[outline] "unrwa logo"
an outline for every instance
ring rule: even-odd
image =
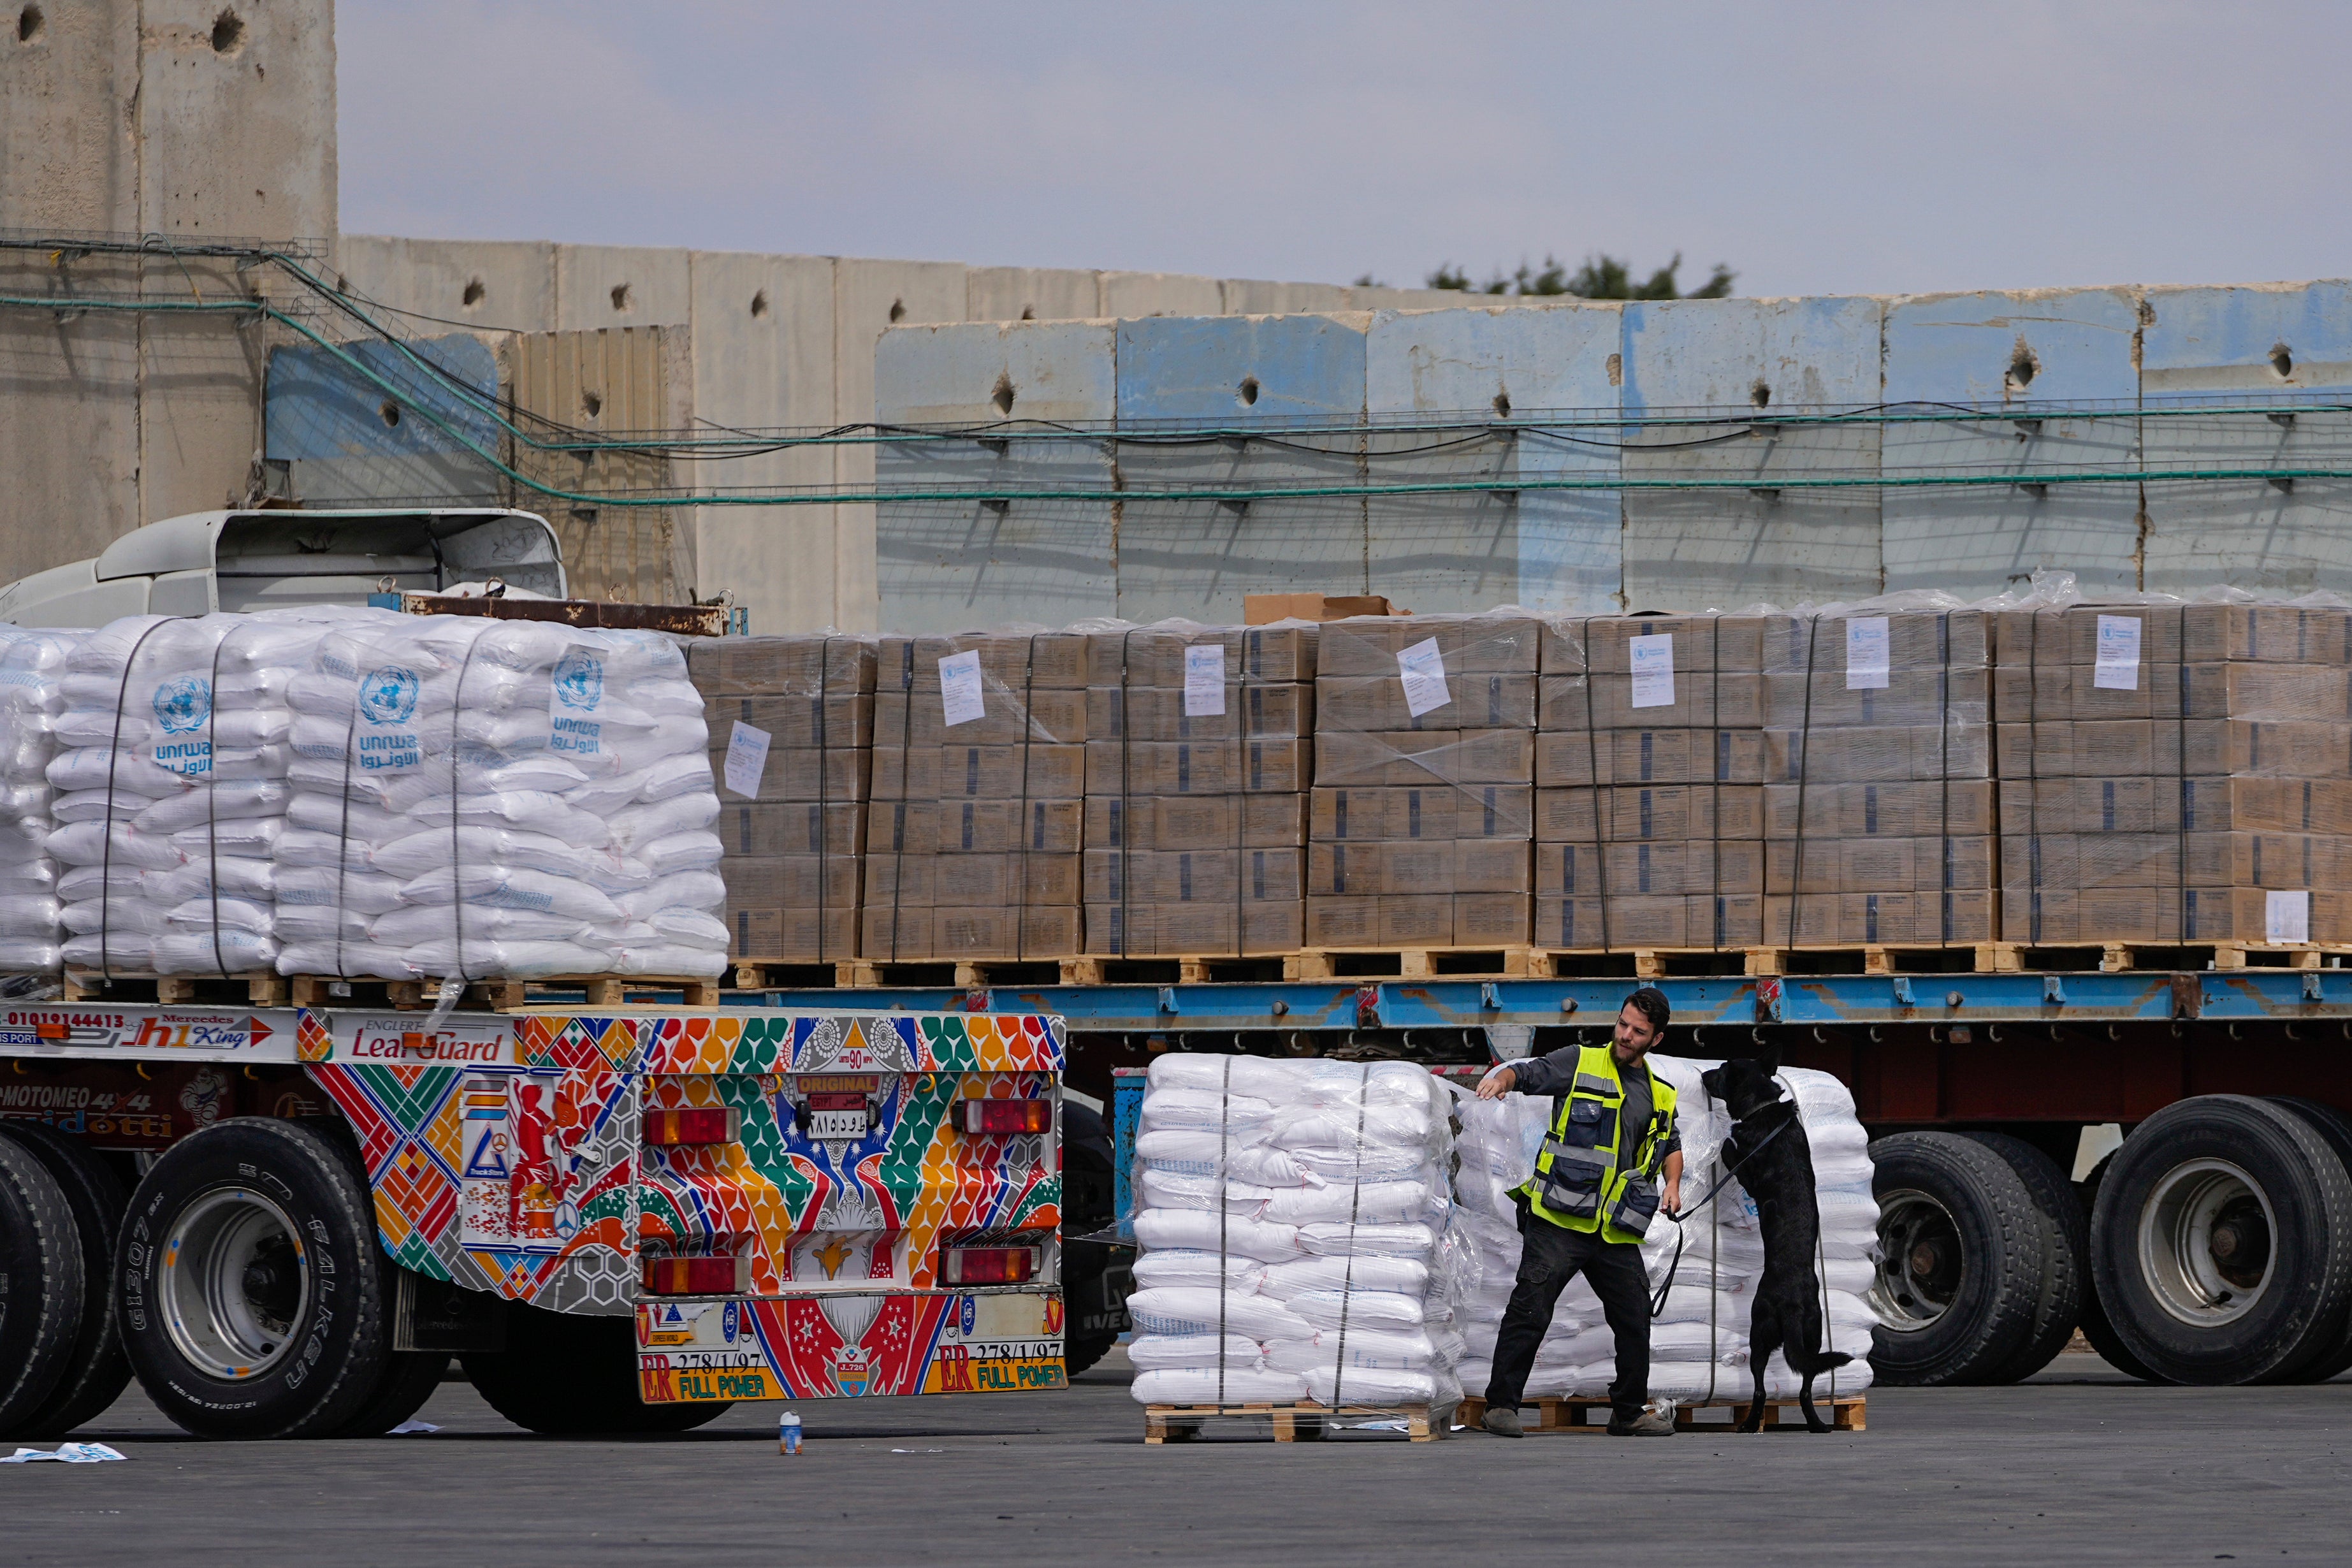
[[[405,723],[413,717],[417,700],[420,682],[414,672],[402,667],[383,667],[370,672],[362,679],[359,694],[360,713],[371,723],[378,726]]]
[[[183,675],[165,683],[155,691],[152,703],[154,712],[167,733],[187,733],[203,727],[211,714],[213,691],[208,680],[196,675]]]
[[[552,678],[555,697],[564,706],[583,710],[595,709],[601,699],[604,683],[601,661],[585,652],[574,652],[565,656],[555,665]]]

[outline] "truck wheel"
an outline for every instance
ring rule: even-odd
[[[1105,1278],[1115,1254],[1110,1247],[1100,1243],[1065,1240],[1061,1249],[1065,1313],[1065,1363],[1067,1375],[1074,1378],[1097,1363],[1117,1343],[1119,1329],[1105,1326],[1108,1316]]]
[[[2295,1113],[2326,1142],[2352,1177],[2352,1117],[2324,1102],[2301,1097],[2271,1097],[2273,1102]],[[2298,1371],[2291,1380],[2297,1383],[2326,1382],[2352,1367],[2352,1321],[2348,1321],[2346,1335],[2337,1345]]]
[[[2008,1361],[1984,1373],[1981,1381],[1990,1384],[2014,1383],[2041,1371],[2063,1349],[2081,1319],[2088,1247],[2088,1220],[2068,1175],[2045,1152],[2018,1137],[1997,1132],[1963,1133],[2001,1157],[2022,1183],[2040,1216],[2043,1247],[2038,1269],[2039,1289],[2032,1327],[2023,1344]]]
[[[80,1321],[65,1371],[46,1401],[7,1435],[62,1436],[107,1411],[131,1383],[131,1367],[114,1324],[111,1290],[112,1263],[129,1194],[111,1165],[80,1142],[43,1123],[13,1120],[0,1124],[0,1138],[13,1140],[48,1170],[67,1201],[79,1245],[83,1273]]]
[[[677,1433],[704,1425],[730,1408],[728,1402],[644,1403],[639,1396],[634,1317],[563,1314],[518,1303],[509,1303],[506,1351],[465,1352],[460,1358],[469,1379],[487,1402],[508,1420],[532,1431],[549,1435]]]
[[[292,1121],[239,1117],[200,1131],[165,1152],[138,1185],[125,1226],[116,1271],[119,1326],[142,1387],[170,1419],[198,1436],[229,1438],[323,1436],[350,1422],[376,1393],[390,1351],[389,1292],[367,1183],[347,1152],[324,1132]]]
[[[339,1437],[378,1437],[415,1415],[440,1386],[451,1360],[446,1352],[392,1352],[372,1396],[356,1415],[330,1435]],[[387,1260],[381,1267],[395,1267]]]
[[[1871,1359],[1877,1381],[1897,1386],[1980,1382],[2020,1353],[2032,1332],[2042,1288],[2037,1274],[2044,1250],[2041,1216],[2023,1182],[2004,1160],[1979,1142],[1953,1132],[1908,1132],[1884,1137],[1871,1144],[1883,1256],[1870,1298],[1877,1317]]]
[[[2295,1113],[2261,1100],[2216,1094],[2174,1103],[2143,1122],[2110,1160],[2093,1217],[2092,1247],[2095,1286],[2119,1338],[2137,1358],[2168,1381],[2201,1385],[2285,1381],[2340,1344],[2352,1304],[2352,1181],[2328,1144]]]
[[[13,1434],[46,1405],[70,1366],[85,1310],[83,1256],[68,1201],[55,1177],[22,1143],[0,1139],[0,1433]]]
[[[2099,1356],[2117,1371],[2142,1381],[2162,1384],[2168,1381],[2133,1354],[2117,1335],[2099,1295],[2087,1246],[2084,1256],[2084,1286],[2080,1328],[2085,1339]],[[2112,1163],[2112,1154],[2098,1164],[2080,1187],[2080,1202],[2085,1214],[2095,1213],[2097,1195],[2102,1179]]]

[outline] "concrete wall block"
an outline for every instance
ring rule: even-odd
[[[691,294],[688,250],[667,247],[559,245],[555,248],[555,328],[562,331],[686,324],[690,318]]]
[[[970,304],[967,268],[960,264],[841,259],[836,263],[835,300],[835,422],[858,426],[874,420],[876,350],[881,335],[895,324],[961,321]],[[875,508],[855,503],[839,508],[835,565],[837,623],[843,630],[872,629],[878,625],[879,604]],[[870,446],[847,445],[835,448],[835,480],[845,489],[873,482],[876,453]]]
[[[1370,312],[1317,316],[1123,320],[1118,326],[1118,416],[1122,421],[1213,420],[1230,425],[1272,424],[1300,418],[1356,418],[1363,412]]]
[[[1633,301],[1622,308],[1624,326],[1622,404],[1629,411],[1652,413],[1686,407],[1814,407],[1874,404],[1878,401],[1882,302],[1864,296],[1797,299]]]
[[[2306,411],[2274,419],[2282,405],[2315,395],[2339,399],[2352,389],[2352,285],[2333,279],[2308,284],[2148,289],[2141,356],[2143,467],[2149,473],[2246,468],[2346,468],[2352,458],[2352,416]],[[2148,588],[2187,594],[2221,584],[2274,592],[2352,591],[2352,552],[2345,527],[2352,487],[2342,480],[2295,479],[2287,487],[2255,479],[2146,483],[2145,580]],[[2211,415],[2166,412],[2235,406],[2244,413]]]
[[[1216,279],[1178,274],[1105,270],[1097,275],[1100,293],[1099,316],[1122,320],[1155,316],[1195,317],[1218,315],[1224,311],[1223,287]]]
[[[1059,626],[1079,618],[1118,614],[1112,503],[1045,500],[995,507],[978,501],[897,503],[887,510],[877,546],[880,625],[892,631],[948,632],[1023,622]],[[990,477],[975,459],[966,476],[978,488]]]
[[[1895,424],[1885,427],[1882,462],[1887,475],[2136,471],[2141,462],[2137,417],[2081,418],[2085,405],[2134,412],[2139,395],[2141,300],[2136,289],[2083,289],[1929,296],[1891,302],[1885,310],[1885,397],[1889,404],[1965,403],[1988,406],[1987,419]],[[2066,483],[2038,490],[1999,483],[1888,489],[1885,494],[1886,587],[1935,587],[1972,598],[1999,592],[2045,568],[2074,571],[2086,589],[2131,590],[2142,586],[2140,490],[2136,483]]]
[[[1058,423],[1108,421],[1118,416],[1117,324],[1107,321],[1014,321],[898,327],[884,333],[876,352],[876,416],[886,423],[971,425],[1034,419]]]
[[[976,321],[1007,321],[1018,320],[1072,320],[1096,318],[1102,314],[1099,274],[1088,269],[971,267],[968,270],[966,320]]]
[[[140,228],[145,232],[207,237],[333,237],[338,223],[335,52],[332,6],[323,3],[271,5],[209,0],[145,0],[135,9],[140,60],[135,107],[140,141]]]
[[[556,246],[546,242],[446,241],[345,235],[337,243],[332,272],[354,296],[410,315],[387,314],[386,322],[394,331],[429,333],[447,330],[446,323],[463,322],[483,331],[541,331],[556,330]]]
[[[125,121],[123,106],[133,100],[139,78],[138,5],[134,0],[89,0],[84,5],[44,5],[29,37],[8,37],[0,52],[0,226],[106,232],[140,231],[138,142]],[[12,33],[22,34],[26,23],[20,7]]]
[[[343,360],[312,346],[278,347],[269,355],[265,404],[265,450],[269,459],[289,463],[293,493],[307,505],[406,501],[434,504],[501,504],[509,486],[492,459],[509,457],[504,431],[488,411],[448,384],[452,380],[498,395],[511,389],[511,372],[500,362],[510,353],[506,334],[450,334],[403,345],[362,341],[342,351],[370,374],[357,374]],[[408,356],[412,353],[441,370],[449,381],[425,373]]]
[[[1364,291],[1343,285],[1269,281],[1254,279],[1224,279],[1222,284],[1223,313],[1231,315],[1285,314],[1345,311],[1371,308],[1358,297]]]
[[[85,314],[63,321],[52,311],[0,310],[0,472],[7,475],[5,530],[0,528],[0,582],[94,555],[118,536],[141,523],[139,423],[140,323],[126,313]],[[13,294],[126,295],[138,288],[138,262],[125,258],[91,257],[54,268],[37,252],[0,254],[0,289]]]
[[[142,317],[140,336],[140,467],[142,522],[240,503],[257,481],[253,461],[263,450],[261,418],[268,333],[259,323],[221,316],[158,314]],[[228,259],[145,259],[140,289],[149,297],[181,300],[195,293],[215,300],[240,293],[240,278]]]
[[[1124,501],[1118,529],[1118,616],[1141,624],[1178,616],[1208,624],[1241,624],[1246,594],[1290,592],[1367,593],[1362,504],[1339,497],[1229,504],[1213,501]]]

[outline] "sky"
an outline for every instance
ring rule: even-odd
[[[1685,287],[1727,262],[1744,296],[2315,279],[2352,274],[2352,95],[2343,91],[2352,5],[2154,1],[2047,5],[1286,3],[790,4],[773,0],[339,0],[341,228],[436,238],[538,239],[1194,273],[1292,280],[1415,285],[1443,262],[1487,272],[1603,250],[1647,269],[1681,252]]]

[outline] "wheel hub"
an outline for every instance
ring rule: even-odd
[[[1963,1274],[1963,1257],[1956,1223],[1948,1210],[1931,1194],[1913,1189],[1900,1189],[1879,1195],[1881,1258],[1868,1300],[1879,1321],[1889,1329],[1910,1333],[1926,1328],[1941,1319],[1957,1296]]]
[[[2158,1180],[2141,1211],[2137,1232],[2142,1275],[2159,1304],[2173,1318],[2198,1327],[2217,1326],[2244,1315],[2262,1299],[2273,1277],[2275,1219],[2266,1194],[2245,1170],[2222,1159],[2199,1159],[2177,1166]]]
[[[306,1320],[312,1287],[306,1256],[294,1221],[273,1200],[248,1189],[231,1187],[207,1192],[179,1214],[164,1241],[160,1283],[168,1331],[179,1352],[205,1373],[226,1382],[261,1376],[287,1354],[296,1328]]]

